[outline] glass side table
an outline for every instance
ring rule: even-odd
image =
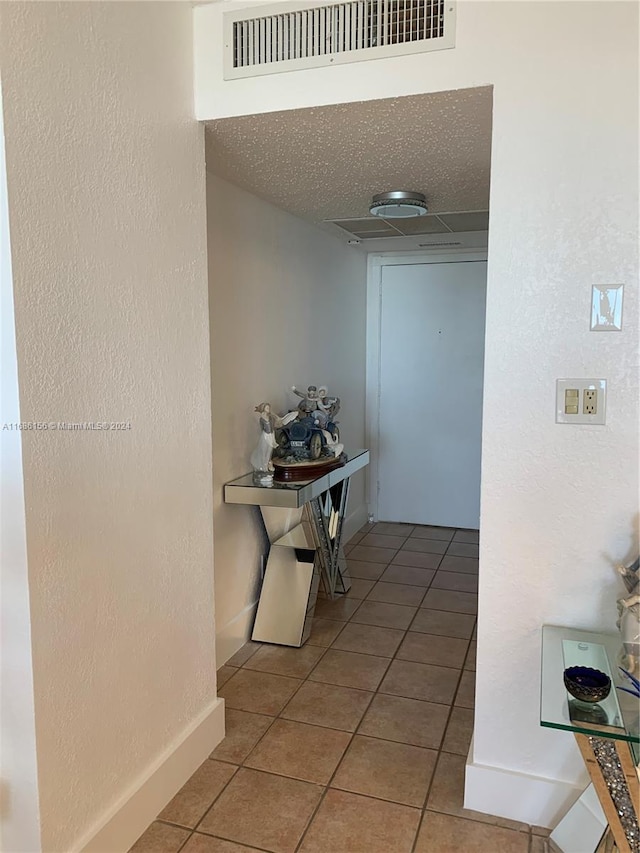
[[[344,464],[306,481],[281,482],[265,485],[254,482],[252,473],[236,479],[224,485],[224,499],[226,503],[258,506],[269,538],[270,548],[252,636],[252,640],[300,647],[309,637],[320,577],[328,599],[334,599],[349,591],[351,583],[342,543],[342,530],[348,501],[350,477],[369,463],[369,451],[364,449],[348,453]]]
[[[609,826],[596,849],[604,851],[617,850],[621,853],[640,853],[640,834],[638,818],[640,807],[640,782],[638,774],[640,759],[640,702],[631,695],[617,690],[617,686],[625,683],[615,663],[622,644],[619,635],[601,634],[554,626],[543,626],[542,633],[541,726],[573,732],[607,822]],[[577,665],[588,666],[606,673],[611,678],[612,688],[608,698],[590,707],[577,701],[566,691],[563,680],[564,668]],[[580,853],[593,853],[585,849]]]

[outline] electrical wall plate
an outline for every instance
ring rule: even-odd
[[[569,424],[606,425],[606,399],[607,383],[606,379],[557,379],[556,384],[556,423]]]
[[[623,296],[624,288],[623,284],[598,284],[592,286],[591,319],[590,330],[595,331],[622,331]]]

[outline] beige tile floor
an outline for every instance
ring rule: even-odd
[[[478,570],[478,531],[380,523],[363,528],[345,548],[353,581],[351,592],[339,601],[318,600],[311,638],[301,650],[248,642],[218,673],[219,693],[226,702],[227,737],[184,786],[132,848],[132,853],[245,853],[255,850],[286,853],[547,853],[547,831],[470,811],[463,807],[464,766],[473,728],[475,677],[475,636]]]

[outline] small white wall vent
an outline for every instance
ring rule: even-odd
[[[455,2],[442,0],[354,0],[349,2],[315,4],[303,3],[277,3],[260,9],[260,16],[255,16],[256,6],[224,14],[224,78],[231,79],[387,57],[453,47],[455,43]]]

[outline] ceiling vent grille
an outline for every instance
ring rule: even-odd
[[[230,79],[358,61],[454,47],[455,2],[442,0],[354,0],[354,2],[329,3],[322,5],[280,3],[261,9],[261,15],[254,18],[249,15],[256,7],[224,14],[225,53],[224,58],[224,78]]]

